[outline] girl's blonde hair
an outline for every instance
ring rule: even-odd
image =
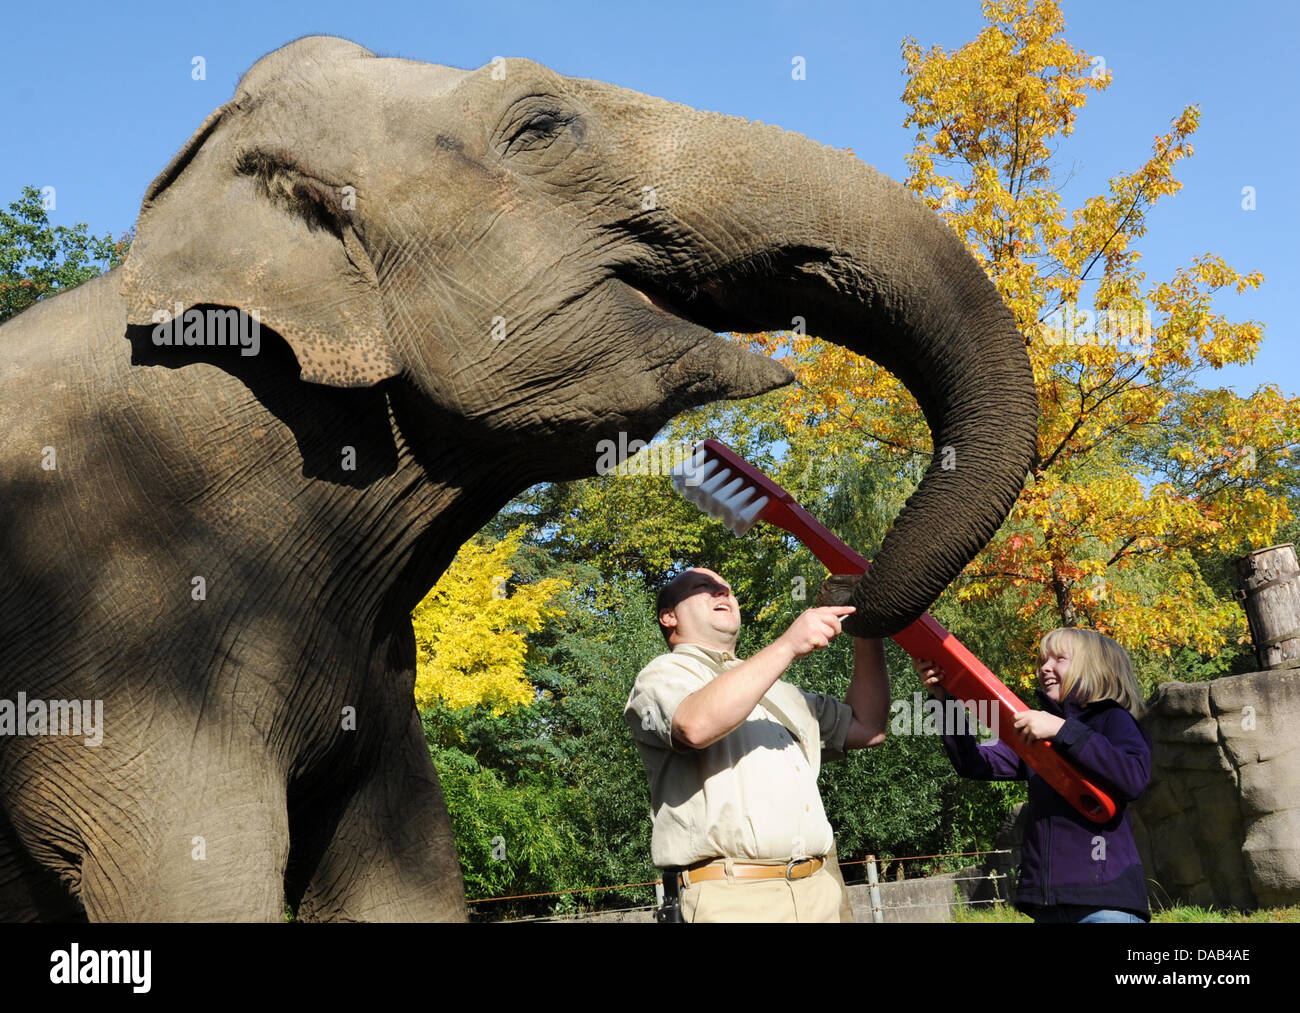
[[[1064,653],[1069,659],[1067,670],[1060,680],[1060,698],[1063,702],[1074,692],[1074,703],[1079,706],[1108,699],[1118,702],[1136,719],[1140,719],[1146,710],[1128,654],[1116,641],[1091,630],[1071,627],[1054,629],[1042,637],[1038,650],[1040,666],[1051,654]]]

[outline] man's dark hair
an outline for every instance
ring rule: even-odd
[[[666,644],[671,647],[670,639],[672,630],[661,622],[660,618],[664,612],[672,610],[680,599],[680,595],[678,589],[675,585],[681,573],[668,580],[659,590],[656,599],[656,621]]]

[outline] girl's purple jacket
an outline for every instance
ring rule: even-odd
[[[1067,700],[1063,708],[1038,691],[1039,708],[1066,719],[1052,745],[1116,801],[1116,814],[1108,823],[1093,823],[1080,814],[1001,740],[979,746],[968,728],[959,729],[960,734],[943,736],[945,747],[958,774],[980,780],[1028,780],[1028,820],[1022,843],[1022,858],[1016,890],[1016,906],[1031,913],[1036,906],[1070,905],[1125,910],[1150,920],[1145,878],[1126,805],[1144,792],[1150,776],[1151,738],[1126,710],[1114,700],[1099,701],[1080,708]]]

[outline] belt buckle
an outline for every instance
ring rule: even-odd
[[[810,857],[799,859],[792,858],[787,864],[785,874],[786,880],[793,880],[791,873],[795,865],[808,864],[824,860],[824,856],[818,857]],[[820,870],[810,870],[807,876],[798,878],[807,878]]]

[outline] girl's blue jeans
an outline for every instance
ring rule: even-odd
[[[1033,915],[1035,923],[1141,923],[1145,920],[1131,912],[1113,909],[1100,909],[1079,905],[1058,905],[1049,907],[1041,907],[1034,910]]]

